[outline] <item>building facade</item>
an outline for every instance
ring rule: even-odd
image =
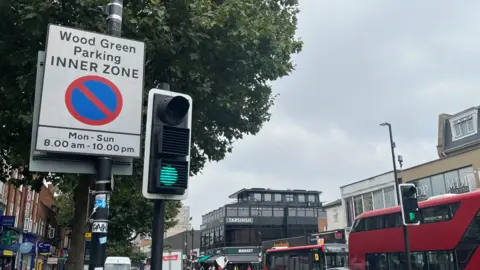
[[[439,115],[438,128],[438,140],[437,151],[440,159],[438,159],[403,170],[400,174],[403,182],[412,183],[416,185],[417,189],[417,196],[420,201],[425,200],[431,197],[451,193],[463,193],[475,190],[479,187],[479,182],[478,171],[480,167],[480,129],[478,114],[480,107],[476,106],[452,115],[446,114]]]
[[[229,196],[236,201],[202,216],[200,248],[200,255],[230,252],[244,253],[248,251],[257,252],[262,241],[305,235],[318,231],[318,218],[326,218],[326,214],[320,201],[320,191],[295,190],[275,190],[258,188],[243,189]]]
[[[177,234],[182,233],[186,231],[190,231],[192,229],[190,211],[190,207],[188,206],[182,206],[179,210],[179,212],[176,217],[177,223],[175,226],[167,230],[163,238],[167,238]]]
[[[37,256],[39,262],[43,262],[49,257],[61,257],[62,253],[62,236],[61,231],[56,221],[56,210],[53,185],[45,183],[41,186],[40,192],[35,192],[31,188],[26,186],[14,187],[13,185],[1,183],[0,203],[2,215],[1,219],[2,233],[2,240],[0,244],[0,267],[4,268],[7,265],[14,266],[20,269],[34,269]],[[47,243],[51,246],[48,252],[40,250],[38,255],[34,247],[37,242]],[[33,247],[29,252],[20,252],[20,245],[29,245]]]
[[[347,236],[347,242],[348,240],[348,235],[356,217],[364,212],[376,209],[380,209],[390,207],[397,205],[394,176],[393,171],[385,173],[340,187],[341,193],[342,206],[344,210],[345,222],[345,229]]]
[[[324,228],[325,231],[338,230],[344,230],[346,226],[346,222],[345,209],[342,204],[342,201],[343,200],[339,199],[332,202],[325,204],[324,205],[327,217],[327,224],[326,228]]]

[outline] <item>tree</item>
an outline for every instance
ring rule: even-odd
[[[145,96],[147,90],[163,82],[171,83],[172,90],[190,94],[194,100],[194,115],[191,171],[192,175],[199,173],[207,161],[219,161],[232,151],[232,144],[247,134],[256,134],[264,123],[270,119],[269,109],[275,100],[269,82],[284,76],[293,70],[291,55],[301,50],[301,42],[295,38],[297,7],[286,5],[284,0],[228,0],[219,5],[209,0],[128,0],[124,4],[123,36],[146,42]],[[106,23],[104,17],[97,7],[99,0],[76,1],[72,0],[0,0],[0,31],[2,35],[0,42],[0,109],[0,158],[13,167],[23,167],[28,164],[29,148],[31,134],[33,90],[35,85],[35,69],[37,50],[44,50],[46,36],[47,22],[104,33]],[[82,222],[86,217],[86,195],[92,179],[88,176],[74,176],[55,177],[56,183],[70,177],[75,178],[72,197],[75,203],[72,243],[68,262],[75,265],[74,269],[81,269],[83,237],[86,228]],[[141,160],[136,160],[134,176],[128,178],[134,183],[141,180]],[[27,184],[37,184],[26,168],[24,172]],[[2,175],[2,181],[8,178]]]

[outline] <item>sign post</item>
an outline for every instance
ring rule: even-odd
[[[108,226],[108,204],[112,176],[113,158],[135,158],[140,157],[141,127],[145,46],[143,42],[120,38],[121,32],[123,0],[111,0],[107,7],[108,15],[107,19],[108,29],[106,35],[50,24],[48,28],[44,67],[37,126],[33,151],[52,153],[73,159],[80,156],[95,164],[95,204],[93,213],[92,226],[90,270],[103,266],[105,261]]]

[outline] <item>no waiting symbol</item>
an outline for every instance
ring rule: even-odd
[[[123,106],[123,100],[120,92],[114,83],[105,78],[98,76],[83,76],[73,81],[68,87],[65,94],[65,103],[68,110],[73,117],[84,124],[98,126],[108,124],[117,118],[121,111]]]

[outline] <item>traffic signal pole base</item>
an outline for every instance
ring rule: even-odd
[[[408,226],[404,225],[403,226],[404,244],[405,249],[405,253],[407,268],[407,270],[412,270],[411,258],[410,254],[411,256],[409,241]]]
[[[93,270],[99,267],[104,267],[106,256],[107,239],[109,211],[108,208],[108,199],[112,174],[112,167],[113,163],[111,158],[107,157],[99,157],[96,161],[96,167],[97,173],[95,181],[95,205],[93,215],[91,247],[91,257],[89,266],[89,270]],[[98,201],[99,205],[96,205]]]
[[[166,200],[154,200],[154,209],[152,225],[152,238],[151,261],[151,270],[162,270],[163,262],[162,263],[163,255],[164,238],[165,226],[165,208]]]

